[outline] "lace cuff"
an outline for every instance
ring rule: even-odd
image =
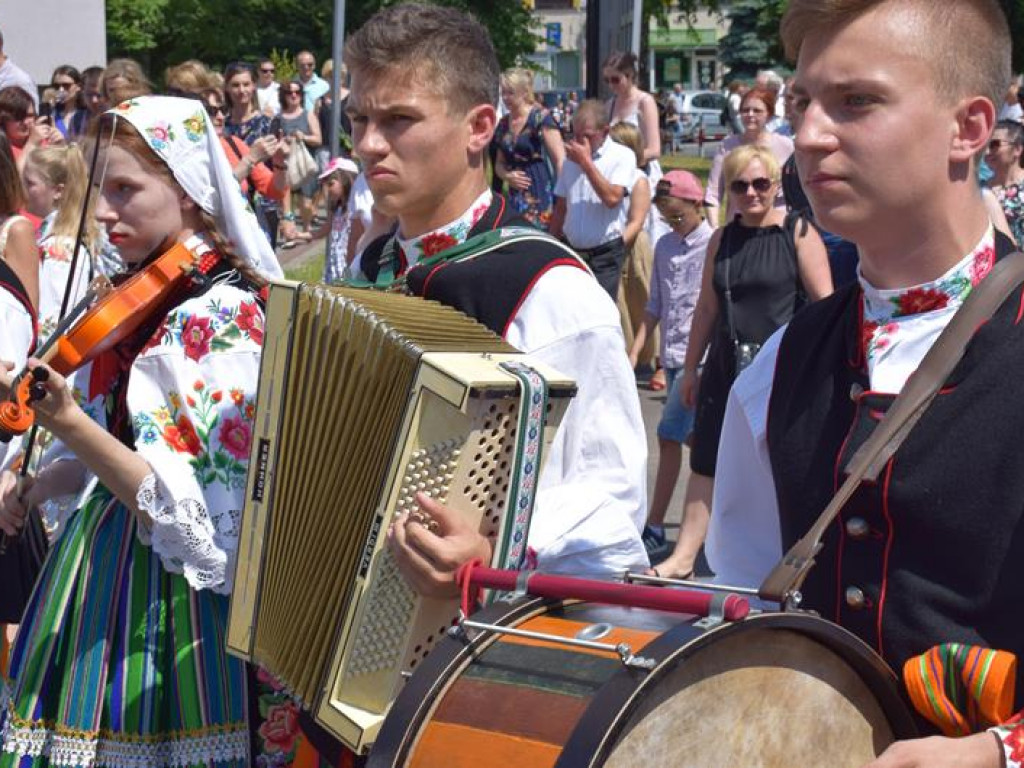
[[[1004,752],[1005,768],[1021,768],[1024,763],[1024,712],[1012,717],[1008,722],[992,728],[988,730],[996,735]]]
[[[241,514],[240,510],[230,510],[211,513],[201,498],[176,498],[154,473],[149,473],[140,484],[136,496],[138,507],[153,521],[148,529],[141,522],[137,527],[139,541],[155,550],[166,570],[183,575],[194,589],[209,589],[220,594],[230,594],[236,556],[238,532]]]

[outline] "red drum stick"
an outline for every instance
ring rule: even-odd
[[[711,612],[714,595],[696,590],[665,588],[579,578],[525,571],[500,570],[482,566],[478,560],[461,566],[455,578],[464,593],[464,611],[471,601],[465,598],[480,589],[491,589],[508,592],[521,592],[538,597],[557,599],[577,599],[591,602],[673,612],[706,617]],[[722,603],[725,620],[736,621],[745,618],[749,612],[749,601],[744,597],[728,593]]]

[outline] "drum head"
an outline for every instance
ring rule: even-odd
[[[610,768],[633,768],[637,766],[685,766],[689,768],[720,768],[727,766],[861,768],[896,739],[875,695],[845,659],[825,645],[799,632],[785,629],[753,628],[744,632],[727,635],[697,650],[638,692],[638,698],[604,765]]]

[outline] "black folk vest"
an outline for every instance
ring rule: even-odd
[[[530,290],[543,274],[555,266],[566,265],[583,268],[583,264],[555,244],[551,246],[539,241],[514,242],[478,257],[458,262],[443,262],[430,266],[418,265],[408,270],[406,284],[412,294],[446,304],[472,317],[503,337]],[[532,226],[509,209],[503,197],[495,195],[487,212],[469,232],[469,237],[504,226]],[[390,235],[376,240],[367,247],[362,260],[362,269],[368,280],[376,280]],[[404,263],[397,261],[394,265],[396,275],[404,268]],[[396,251],[395,260],[404,258]]]
[[[989,322],[980,327],[944,388],[874,483],[862,482],[826,535],[817,562],[803,586],[804,606],[845,627],[878,651],[899,675],[906,660],[940,643],[956,641],[1011,651],[1024,660],[1024,616],[1020,594],[1024,579],[1024,327],[1024,291],[1018,288]],[[769,406],[767,440],[779,507],[783,552],[807,532],[845,478],[842,470],[887,410],[894,396],[870,392],[861,349],[861,292],[856,284],[802,310],[789,325],[780,346]],[[1024,698],[1024,664],[1018,665],[1017,708]],[[1013,249],[1005,238],[997,241],[997,259]]]

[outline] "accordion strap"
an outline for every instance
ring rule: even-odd
[[[539,470],[542,464],[543,435],[548,396],[547,382],[539,372],[522,362],[504,362],[499,367],[518,379],[521,396],[517,423],[515,460],[510,470],[509,487],[506,505],[505,522],[500,539],[496,544],[499,567],[511,570],[520,570],[535,565],[527,562],[527,542],[536,494]]]

